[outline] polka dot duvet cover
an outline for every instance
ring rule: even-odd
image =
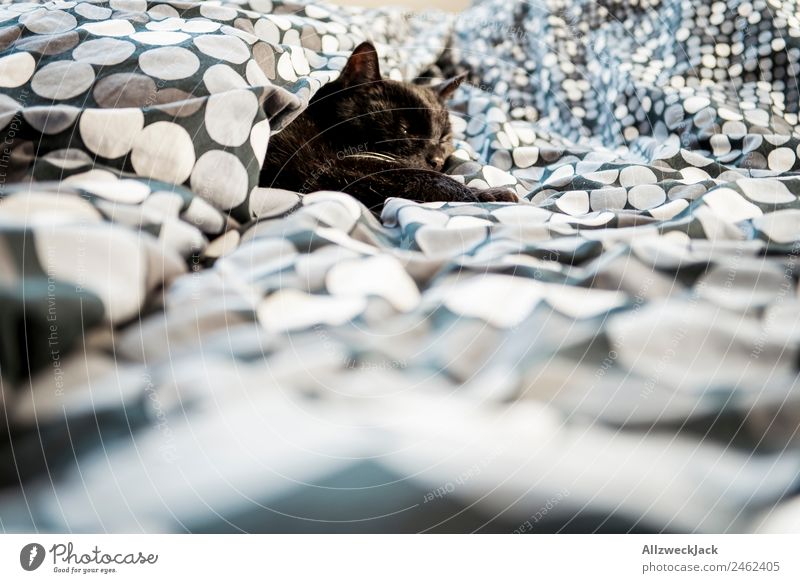
[[[800,249],[800,92],[800,25],[794,4],[777,0],[680,1],[482,0],[461,14],[350,8],[306,1],[194,2],[131,0],[4,2],[0,8],[0,404],[7,426],[0,434],[0,525],[9,530],[154,532],[287,531],[613,531],[746,532],[797,528],[800,333],[797,254]],[[385,74],[399,80],[469,73],[450,103],[456,149],[444,171],[473,187],[510,187],[520,203],[419,203],[391,198],[379,219],[346,193],[302,194],[257,185],[271,135],[293,121],[321,86],[335,79],[353,47],[366,38],[376,43]]]

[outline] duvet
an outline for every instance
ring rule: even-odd
[[[774,532],[800,529],[800,444],[798,252],[800,248],[799,22],[793,5],[773,0],[702,2],[477,1],[463,14],[356,9],[302,1],[196,2],[129,0],[4,3],[0,9],[0,234],[0,524],[5,531],[82,532]],[[290,123],[322,85],[335,79],[354,45],[367,38],[376,42],[385,72],[398,80],[470,72],[451,104],[457,148],[445,171],[472,186],[509,186],[522,198],[519,204],[422,204],[391,198],[379,220],[348,195],[329,191],[303,195],[256,185],[271,135]]]

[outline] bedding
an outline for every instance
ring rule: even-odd
[[[0,15],[0,142],[0,372],[4,426],[0,439],[0,524],[5,532],[796,532],[800,527],[798,426],[800,178],[797,82],[800,26],[793,6],[774,0],[699,2],[478,1],[462,14],[350,8],[304,2],[59,1],[4,3]],[[379,220],[349,195],[334,192],[298,193],[256,186],[271,134],[291,122],[321,85],[335,78],[356,42],[374,40],[386,74],[398,80],[470,72],[451,104],[457,148],[445,171],[472,186],[509,186],[522,198],[519,204],[418,203],[390,198]]]

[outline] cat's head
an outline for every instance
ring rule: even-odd
[[[373,45],[366,42],[356,47],[337,81],[325,87],[320,102],[331,122],[329,137],[338,143],[364,152],[375,152],[388,158],[395,158],[407,166],[441,170],[445,160],[453,151],[451,128],[445,102],[465,77],[460,76],[435,86],[421,86],[382,78],[377,54]]]

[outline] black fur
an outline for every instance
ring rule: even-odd
[[[460,76],[434,87],[420,86],[383,79],[380,74],[377,55],[371,43],[363,43],[354,50],[338,80],[323,87],[299,117],[271,138],[260,180],[261,186],[282,188],[307,193],[319,190],[336,190],[349,193],[374,210],[380,210],[386,198],[392,196],[424,201],[515,201],[517,196],[505,189],[476,190],[465,186],[440,172],[453,147],[445,101],[464,78]]]

